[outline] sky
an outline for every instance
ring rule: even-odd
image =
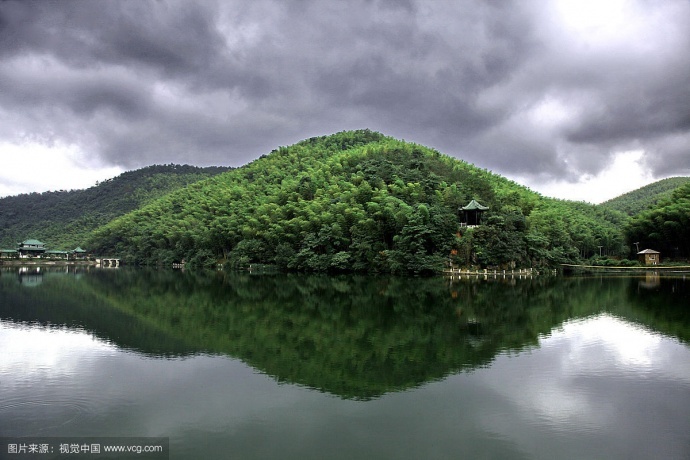
[[[505,176],[548,196],[598,203],[668,176],[690,175],[690,0],[536,0],[528,1],[340,0],[234,0],[124,0],[92,1],[0,0],[0,195],[85,188],[125,171],[153,164],[242,165],[280,146],[345,130],[367,128],[430,147]]]

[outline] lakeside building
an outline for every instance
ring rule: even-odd
[[[45,254],[46,250],[45,244],[37,240],[33,239],[29,239],[22,242],[18,244],[17,252],[18,252],[20,258],[39,257]]]
[[[33,239],[29,239],[17,244],[17,249],[0,249],[0,259],[24,259],[33,258],[64,259],[66,260],[75,259],[86,259],[88,256],[88,252],[80,247],[78,247],[73,250],[48,250],[43,242]]]
[[[660,252],[650,249],[646,249],[637,253],[638,257],[638,260],[642,263],[646,265],[657,265],[661,263],[661,259]]]
[[[19,254],[17,250],[15,249],[0,249],[0,258],[3,259],[14,259],[19,258]]]

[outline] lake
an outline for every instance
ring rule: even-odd
[[[287,459],[445,459],[450,458],[525,459],[690,459],[690,280],[683,276],[490,278],[465,279],[346,276],[265,275],[61,267],[6,267],[0,270],[0,435],[3,439],[155,437],[168,438],[170,458]],[[0,458],[31,458],[8,452],[8,446],[0,446]],[[75,454],[64,458],[102,458]]]

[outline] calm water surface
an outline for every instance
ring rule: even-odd
[[[567,459],[690,459],[690,281],[682,277],[602,278],[554,278],[511,280],[466,280],[301,276],[252,276],[244,274],[160,272],[132,270],[16,269],[0,270],[0,436],[169,436],[171,458],[428,459],[432,458]]]

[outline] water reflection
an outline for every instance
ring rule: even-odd
[[[688,427],[687,410],[690,406],[690,363],[687,347],[645,327],[635,325],[607,313],[564,323],[562,327],[540,339],[540,350],[511,357],[498,356],[488,374],[474,374],[471,378],[478,378],[517,409],[506,414],[506,419],[492,424],[493,429],[513,438],[526,449],[535,448],[526,444],[532,436],[516,437],[516,427],[530,427],[524,431],[539,430],[548,433],[537,448],[537,457],[604,458],[682,458],[688,453],[687,444],[690,437],[680,434],[680,426]],[[500,376],[511,379],[509,385],[501,384]]]
[[[515,352],[538,345],[540,337],[569,320],[588,317],[604,311],[687,342],[690,337],[690,313],[680,306],[688,299],[687,283],[679,279],[660,280],[652,292],[635,279],[604,279],[596,280],[547,278],[521,281],[515,285],[475,280],[450,283],[441,278],[421,279],[307,276],[252,276],[241,274],[188,274],[122,269],[116,273],[92,270],[77,280],[55,276],[46,278],[40,289],[13,288],[12,281],[3,276],[1,317],[12,321],[84,329],[105,342],[153,356],[179,356],[199,354],[219,354],[238,358],[281,382],[298,383],[347,398],[368,399],[388,392],[411,388],[461,371],[489,365],[498,353],[508,350]]]
[[[682,278],[663,278],[650,290],[641,278],[551,278],[523,280],[512,285],[472,280],[448,284],[447,280],[354,277],[260,276],[137,271],[87,271],[77,277],[47,270],[41,284],[27,290],[14,270],[0,274],[0,386],[0,432],[12,435],[170,436],[174,458],[323,458],[324,452],[331,458],[684,458],[690,444],[690,371],[688,285]]]
[[[43,274],[40,267],[22,267],[18,269],[18,277],[19,283],[26,287],[31,287],[39,285],[42,281]]]

